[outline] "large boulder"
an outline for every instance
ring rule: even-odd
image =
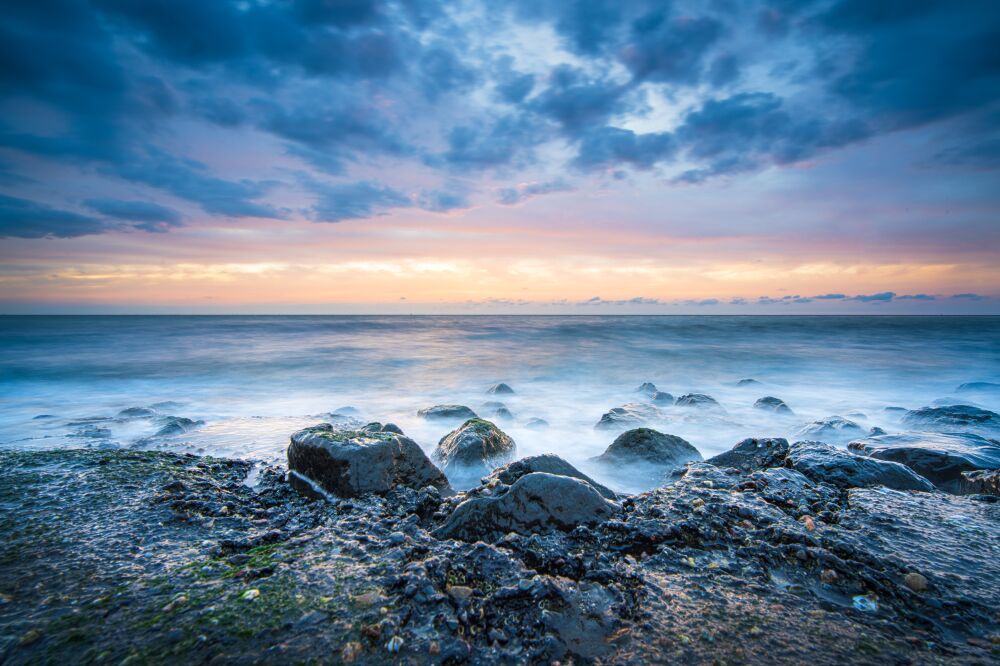
[[[468,407],[461,405],[437,405],[432,407],[419,410],[417,415],[428,420],[465,420],[477,417],[476,413]]]
[[[649,428],[637,428],[625,432],[618,436],[602,455],[595,458],[595,462],[618,465],[640,464],[666,468],[679,467],[690,461],[702,461],[702,456],[695,447],[685,440],[676,436],[659,432]]]
[[[848,446],[849,450],[878,459],[902,463],[928,479],[938,487],[949,492],[959,492],[962,480],[962,473],[978,470],[1000,470],[1000,442],[971,434],[947,433],[907,433],[872,437],[851,442]]]
[[[735,468],[745,472],[750,472],[783,465],[789,449],[788,441],[783,438],[749,438],[741,441],[731,450],[708,459],[707,463],[724,468]]]
[[[933,407],[925,407],[907,412],[902,418],[902,423],[912,427],[918,427],[924,429],[951,432],[958,430],[979,431],[995,431],[1000,430],[1000,415],[991,411],[968,405],[946,405]]]
[[[808,439],[816,439],[821,441],[837,443],[845,443],[853,439],[863,437],[867,434],[863,427],[852,421],[836,415],[807,424],[796,433],[797,437]]]
[[[795,414],[782,399],[771,396],[767,396],[756,400],[752,407],[756,409],[780,414],[789,415]]]
[[[513,460],[516,455],[516,443],[494,424],[483,419],[473,418],[441,439],[432,456],[451,480],[475,481],[492,470]]]
[[[482,481],[487,484],[495,480],[506,485],[512,485],[521,477],[531,473],[540,472],[579,479],[584,481],[591,485],[604,497],[611,500],[615,500],[617,496],[615,492],[597,482],[578,470],[565,460],[553,454],[543,454],[520,459],[495,470]]]
[[[607,519],[619,511],[619,505],[606,498],[590,484],[583,480],[566,476],[537,472],[523,475],[505,493],[494,496],[475,496],[458,505],[446,521],[434,534],[439,538],[452,538],[466,541],[493,540],[512,531],[526,535],[556,531],[569,531],[580,525],[590,525]]]
[[[934,489],[933,484],[904,465],[856,455],[820,442],[810,441],[802,441],[791,444],[785,464],[818,483],[822,482],[842,488],[860,488],[880,486],[898,490],[911,490],[930,491]]]
[[[970,472],[963,472],[961,476],[961,480],[958,486],[958,492],[961,494],[980,494],[985,495],[1000,496],[1000,470],[978,470]]]
[[[688,393],[676,399],[676,406],[689,407],[720,411],[724,411],[720,404],[713,398],[705,394],[697,393]]]
[[[635,392],[651,397],[658,392],[657,388],[654,383],[649,382],[645,382],[638,386],[635,390]]]
[[[510,386],[505,383],[501,382],[492,386],[487,390],[487,394],[500,395],[511,395],[515,393],[515,392]]]
[[[650,396],[650,400],[655,404],[660,405],[670,405],[674,404],[675,399],[673,395],[667,392],[660,391],[656,391]]]
[[[748,387],[759,386],[763,384],[755,379],[749,378],[744,378],[737,381],[736,384],[739,387]]]
[[[354,497],[369,493],[384,493],[396,486],[405,486],[417,489],[429,486],[448,488],[447,478],[438,470],[414,441],[396,432],[375,429],[371,423],[365,430],[339,430],[327,422],[293,433],[288,451],[289,479],[294,487],[305,494],[314,496],[321,494],[317,489],[342,497]]]
[[[642,403],[628,403],[622,406],[614,408],[605,413],[594,427],[600,430],[621,430],[641,426],[662,418],[660,411],[654,406]]]

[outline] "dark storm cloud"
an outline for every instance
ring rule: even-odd
[[[49,237],[68,238],[101,233],[106,230],[106,224],[102,220],[70,211],[56,209],[43,204],[19,198],[0,195],[0,236],[5,237],[30,238],[44,238]]]
[[[610,117],[627,109],[623,96],[627,88],[610,82],[587,77],[582,70],[564,64],[554,69],[550,75],[548,87],[531,100],[530,108],[558,122],[563,128],[571,131],[594,125],[603,125]]]

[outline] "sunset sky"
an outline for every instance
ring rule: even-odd
[[[638,0],[549,1],[331,0],[13,0],[0,19],[0,313],[292,312],[729,313],[1000,313],[1000,4],[994,0],[724,0],[661,2]]]

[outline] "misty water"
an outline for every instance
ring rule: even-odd
[[[466,405],[488,419],[493,410],[483,403],[502,400],[515,418],[496,423],[516,441],[519,456],[554,452],[621,491],[639,490],[590,463],[618,434],[595,426],[610,408],[649,400],[634,390],[645,381],[676,397],[695,391],[713,396],[725,412],[669,406],[652,427],[687,439],[706,457],[726,450],[751,435],[792,437],[808,422],[837,414],[868,428],[901,431],[898,407],[911,409],[934,404],[971,404],[998,411],[1000,398],[995,392],[957,392],[960,383],[1000,381],[1000,317],[941,317],[459,316],[0,317],[0,448],[115,447],[157,449],[283,462],[289,435],[301,427],[340,418],[330,414],[354,406],[361,421],[395,422],[428,452],[458,423],[424,421],[416,411],[441,403]],[[751,407],[762,396],[778,396],[791,407],[795,416],[780,416]],[[517,394],[491,397],[485,390],[499,381],[511,385]],[[171,415],[203,422],[186,428],[163,429]],[[538,431],[524,426],[532,418],[545,419],[550,427]],[[119,415],[132,407],[151,410],[131,417]]]

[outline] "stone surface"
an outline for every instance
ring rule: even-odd
[[[614,408],[605,413],[594,427],[600,430],[623,430],[644,425],[662,418],[660,411],[654,406],[642,403],[628,403],[622,406]]]
[[[904,465],[856,455],[821,442],[807,441],[800,441],[790,445],[786,464],[816,482],[826,483],[842,488],[852,488],[881,486],[898,490],[914,490],[929,491],[934,489],[933,484]]]
[[[555,530],[568,531],[582,525],[590,525],[610,517],[621,509],[618,505],[602,496],[595,488],[585,481],[576,478],[539,472],[534,472],[521,477],[503,495],[471,498],[458,505],[446,521],[435,533],[439,538],[452,538],[470,541],[495,538],[511,532],[527,535]]]
[[[942,433],[905,433],[877,436],[851,442],[848,446],[848,450],[878,459],[902,463],[928,479],[938,487],[949,492],[958,492],[963,472],[1000,469],[1000,442],[972,434]]]
[[[783,400],[772,396],[766,396],[755,401],[752,408],[779,414],[791,415],[794,413]]]
[[[488,472],[513,460],[516,455],[516,443],[494,424],[482,419],[475,418],[467,421],[459,427],[442,438],[432,455],[434,461],[440,465],[449,479],[456,480],[476,481]]]
[[[655,391],[650,397],[651,401],[657,405],[671,405],[674,403],[675,399],[673,395],[669,393],[661,391]]]
[[[487,390],[487,394],[504,395],[511,395],[515,393],[515,392],[510,386],[505,383],[501,382],[492,386]]]
[[[804,438],[836,443],[845,443],[850,440],[865,436],[866,432],[861,426],[854,422],[839,416],[833,416],[807,424],[796,433],[796,437]]]
[[[478,417],[474,411],[465,406],[459,405],[437,405],[432,407],[419,410],[417,416],[430,420],[465,420]]]
[[[544,419],[536,417],[532,417],[525,421],[524,426],[526,428],[537,430],[546,429],[549,427],[549,423]]]
[[[662,433],[649,428],[637,428],[625,432],[618,436],[605,452],[593,460],[597,462],[615,465],[641,464],[662,467],[678,467],[688,462],[703,460],[701,454],[688,441],[676,436]]]
[[[945,406],[927,407],[907,412],[902,418],[902,423],[911,427],[950,432],[958,431],[977,432],[995,432],[1000,430],[1000,415],[992,411],[968,405],[943,405]]]
[[[580,479],[594,487],[600,494],[608,499],[615,500],[617,496],[615,492],[597,482],[578,470],[565,460],[553,454],[545,454],[522,458],[510,463],[491,472],[484,482],[488,483],[495,480],[507,485],[511,485],[524,475],[536,472],[541,472]]]
[[[975,471],[962,473],[958,489],[959,494],[978,494],[996,496],[1000,496],[1000,470],[979,470]]]
[[[782,465],[789,449],[788,441],[783,438],[748,438],[740,442],[731,450],[708,459],[706,462],[719,467],[729,467],[736,468],[744,472],[749,472]]]
[[[638,386],[635,390],[635,392],[640,393],[648,397],[652,397],[658,391],[656,385],[650,382],[645,382]]]
[[[413,440],[393,432],[367,431],[347,431],[335,429],[331,424],[321,424],[293,433],[288,451],[289,478],[296,488],[305,494],[316,494],[310,483],[315,484],[327,492],[342,497],[354,497],[368,493],[385,493],[397,486],[420,488],[428,486],[447,488],[447,480]]]
[[[689,393],[677,398],[675,405],[685,407],[692,407],[720,411],[724,411],[721,406],[714,398],[705,394],[697,393]]]

